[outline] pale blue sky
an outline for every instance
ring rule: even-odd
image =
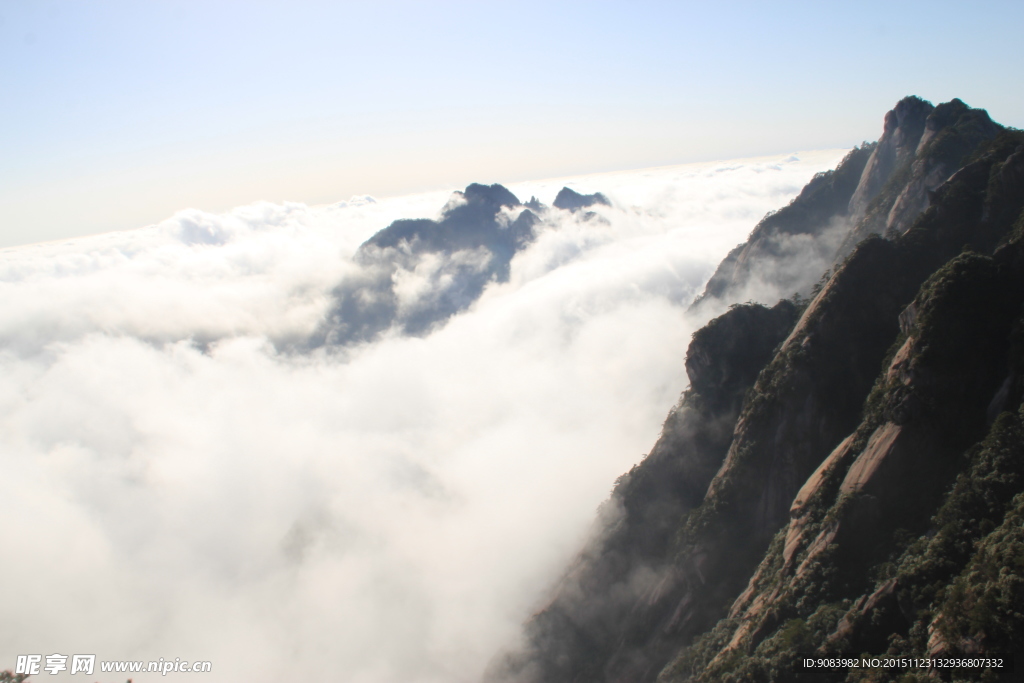
[[[46,1],[0,0],[0,246],[148,225],[188,206],[217,211],[261,199],[326,203],[365,193],[383,196],[483,182],[499,182],[829,147],[844,147],[879,136],[883,113],[905,94],[916,94],[936,102],[958,96],[1002,123],[1024,128],[1022,2],[857,2],[694,3],[690,2],[408,2]]]

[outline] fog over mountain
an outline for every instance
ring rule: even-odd
[[[130,231],[0,251],[0,477],[5,495],[0,535],[8,554],[0,572],[5,618],[0,626],[0,669],[12,667],[18,653],[95,653],[101,659],[210,659],[216,681],[336,680],[381,683],[478,680],[493,653],[511,641],[581,544],[614,479],[642,459],[687,381],[682,358],[692,333],[729,304],[725,300],[685,313],[722,259],[766,214],[788,203],[815,174],[836,165],[844,149],[497,186],[490,183],[388,200],[363,197],[327,206],[258,203],[220,215],[185,210],[160,224]],[[767,303],[793,292],[763,290]],[[808,260],[807,271],[817,277],[822,263]]]

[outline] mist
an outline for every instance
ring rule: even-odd
[[[142,229],[0,251],[0,479],[5,498],[0,535],[8,556],[0,571],[5,618],[0,628],[0,669],[13,668],[17,654],[96,654],[99,660],[211,660],[215,681],[335,680],[356,683],[475,682],[493,654],[513,640],[583,541],[616,478],[642,459],[687,381],[682,359],[691,334],[717,310],[684,313],[723,256],[746,236],[764,214],[787,203],[815,173],[835,166],[843,149],[509,184],[521,201],[534,195],[549,205],[561,186],[607,195],[612,205],[576,212],[545,210],[532,243],[512,259],[507,282],[491,282],[470,307],[418,336],[393,328],[366,342],[342,347],[303,345],[325,320],[337,284],[360,273],[353,256],[361,243],[395,219],[437,216],[451,190],[387,199],[360,197],[326,206],[259,203],[218,215],[189,210]],[[423,296],[437,283],[437,269],[413,268],[401,274],[401,290]],[[157,674],[132,675],[135,681],[160,680]]]

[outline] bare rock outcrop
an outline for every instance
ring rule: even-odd
[[[996,136],[1003,128],[991,120],[985,110],[971,108],[958,99],[935,106],[915,98],[905,98],[886,118],[886,130],[875,151],[876,168],[869,162],[860,187],[849,205],[853,228],[841,244],[837,256],[842,257],[860,241],[872,234],[883,234],[891,237],[905,233],[921,213],[934,203],[936,190],[964,165],[973,151]],[[882,182],[883,170],[888,176]]]
[[[866,165],[856,188],[849,202],[847,212],[854,224],[864,217],[872,200],[879,194],[895,170],[913,160],[927,126],[927,118],[935,108],[932,104],[916,97],[906,97],[884,116],[883,132]]]

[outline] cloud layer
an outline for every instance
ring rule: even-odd
[[[0,477],[4,492],[0,537],[9,554],[0,571],[0,596],[7,616],[0,628],[0,669],[13,667],[16,654],[95,653],[101,659],[210,659],[216,681],[338,680],[359,683],[473,682],[494,652],[511,638],[580,543],[614,480],[642,457],[686,382],[681,356],[699,323],[682,313],[722,257],[769,210],[785,204],[814,173],[835,164],[842,150],[509,185],[522,200],[533,194],[549,204],[562,185],[607,195],[614,206],[594,206],[595,216],[552,210],[537,229],[537,239],[511,261],[508,282],[491,284],[476,303],[427,336],[409,337],[393,331],[372,343],[299,352],[330,308],[332,288],[360,267],[350,259],[360,243],[396,218],[436,217],[449,192],[377,201],[365,197],[325,207],[259,204],[216,216],[188,210],[146,229],[0,251]],[[421,297],[434,273],[406,274],[396,287]]]

